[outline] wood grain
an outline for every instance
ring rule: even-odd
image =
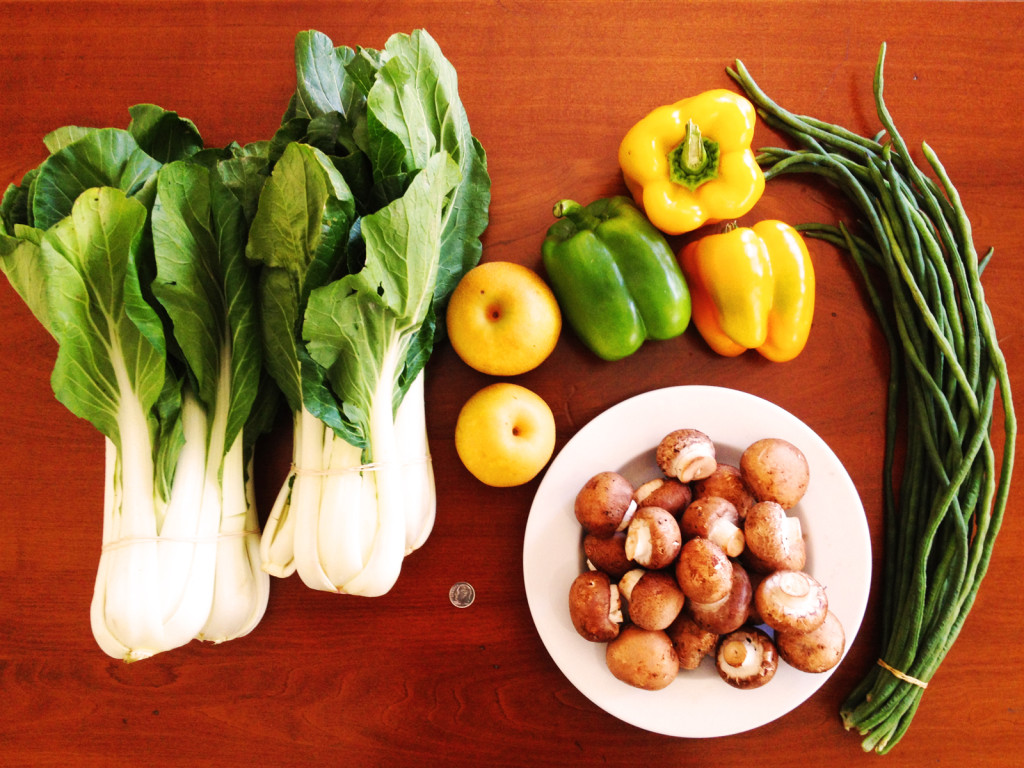
[[[192,644],[132,666],[106,658],[91,639],[88,615],[100,539],[102,439],[54,400],[48,383],[56,348],[4,281],[0,281],[0,497],[5,518],[0,537],[0,761],[4,766],[597,765],[869,765],[856,735],[844,732],[837,714],[840,703],[878,656],[877,577],[865,622],[844,663],[812,699],[768,726],[727,738],[695,741],[657,736],[607,716],[572,687],[550,659],[534,629],[523,592],[522,539],[536,483],[501,491],[479,485],[459,464],[452,440],[460,404],[491,379],[470,370],[447,348],[428,367],[428,418],[439,496],[438,522],[428,543],[406,560],[400,581],[388,596],[371,600],[313,593],[295,578],[275,581],[266,617],[250,636],[219,646]],[[1020,234],[1023,229],[1024,135],[1024,6],[1018,3],[840,2],[401,2],[39,2],[0,2],[0,183],[16,182],[45,157],[42,136],[61,125],[125,125],[133,103],[154,102],[193,119],[210,145],[268,137],[278,124],[294,84],[292,40],[299,29],[318,28],[339,44],[381,47],[392,32],[428,28],[455,66],[473,129],[487,150],[494,195],[484,257],[539,266],[539,248],[555,199],[585,199],[624,192],[614,155],[623,132],[647,110],[712,87],[732,87],[724,67],[741,58],[767,92],[789,107],[871,134],[877,130],[870,83],[880,43],[888,42],[886,95],[897,123],[914,146],[926,140],[936,149],[962,193],[980,248],[996,248],[984,285],[1014,381],[1023,375]],[[790,365],[772,365],[748,355],[731,361],[713,356],[695,334],[645,347],[626,364],[602,364],[566,332],[548,362],[517,380],[546,398],[555,413],[559,448],[586,422],[622,399],[659,387],[695,383],[738,388],[776,402],[815,428],[843,461],[862,496],[875,542],[880,540],[886,351],[854,272],[836,251],[814,243],[820,293],[815,328],[806,351]],[[1024,646],[1017,642],[1024,614],[1016,594],[1024,545],[1021,493],[1015,489],[989,574],[958,642],[927,692],[913,725],[885,765],[1018,766],[1024,706]],[[819,184],[784,180],[771,184],[756,213],[794,221],[833,221],[848,213],[833,191]],[[286,471],[289,453],[287,423],[259,448],[258,491],[264,511]],[[477,602],[463,611],[448,604],[448,587],[461,579],[475,585]],[[780,141],[761,125],[758,146]]]

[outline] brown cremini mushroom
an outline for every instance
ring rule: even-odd
[[[617,531],[625,529],[636,507],[633,497],[634,489],[631,483],[619,473],[603,470],[589,479],[577,494],[574,504],[574,512],[578,521],[586,532],[599,536],[610,536]]]
[[[758,586],[755,593],[755,604],[763,622],[778,632],[792,631],[799,632],[809,632],[822,624],[828,611],[828,602],[824,587],[807,573],[801,571],[781,570],[767,575]]]
[[[719,463],[713,473],[707,477],[697,481],[693,485],[694,497],[707,496],[717,496],[729,500],[735,507],[741,521],[746,517],[747,512],[756,500],[744,480],[740,469],[734,465]]]
[[[698,668],[703,659],[713,652],[718,640],[719,635],[702,627],[687,613],[683,611],[677,618],[666,630],[678,657],[680,668],[686,670],[693,670]]]
[[[667,628],[677,617],[683,608],[685,598],[674,577],[669,573],[662,571],[652,571],[641,568],[634,568],[623,576],[618,583],[620,595],[624,602],[630,622],[641,628],[651,630]]]
[[[740,628],[749,620],[751,603],[753,599],[751,581],[745,569],[737,562],[732,563],[732,583],[728,594],[719,600],[711,603],[689,602],[687,609],[697,624],[718,635],[726,634]]]
[[[606,650],[606,663],[613,676],[629,685],[646,690],[660,690],[672,683],[678,675],[679,663],[673,644],[664,630],[645,630],[632,625],[626,625],[618,637],[608,643]]]
[[[809,468],[805,455],[794,445],[780,438],[765,438],[752,443],[743,453],[740,460],[740,468],[744,479],[757,501],[775,501],[785,509],[789,509],[796,505],[806,492],[809,482]]]
[[[626,533],[625,552],[627,557],[639,565],[654,570],[666,567],[674,561],[682,545],[682,535],[677,521],[669,512],[659,507],[641,507],[636,510],[631,519]]]
[[[785,509],[775,501],[759,502],[750,508],[744,524],[744,531],[748,553],[748,564],[755,570],[762,572],[769,572],[777,570],[803,570],[806,560],[806,549],[799,518],[788,515]]]
[[[616,580],[636,565],[625,555],[625,547],[626,535],[624,531],[618,531],[607,537],[603,537],[592,534],[586,534],[583,539],[584,553],[590,566],[609,575],[612,579]]]
[[[775,640],[780,657],[791,666],[804,672],[817,673],[828,671],[837,665],[842,658],[845,647],[845,633],[841,623],[834,613],[828,610],[824,622],[817,628],[808,632],[776,632]]]
[[[703,603],[712,603],[725,597],[731,591],[733,563],[719,546],[708,539],[698,537],[689,540],[683,545],[676,563],[676,578],[686,597],[692,601]]]
[[[712,473],[717,466],[715,445],[708,435],[696,429],[678,429],[663,437],[656,450],[656,461],[664,474],[686,483],[706,477]]]
[[[692,491],[689,485],[675,478],[665,477],[651,479],[639,486],[634,493],[634,499],[639,507],[648,506],[656,506],[667,510],[674,516],[678,517],[681,513],[692,500]]]
[[[743,529],[739,527],[740,521],[736,508],[729,500],[715,496],[706,496],[697,499],[687,506],[682,515],[680,523],[682,532],[689,537],[704,537],[719,545],[729,557],[736,557],[743,551],[745,544],[745,535]]]
[[[738,689],[751,689],[763,686],[773,678],[778,666],[778,652],[770,637],[763,631],[757,628],[749,628],[735,631],[720,638],[716,655],[716,668],[724,681]]]
[[[622,620],[621,603],[617,586],[611,582],[607,574],[597,571],[587,571],[576,577],[569,590],[569,605],[570,617],[574,627],[580,636],[591,642],[606,642],[616,637],[619,633]]]

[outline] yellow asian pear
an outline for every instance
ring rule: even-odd
[[[556,346],[562,326],[561,312],[554,294],[540,275],[526,266],[512,262],[495,261],[479,264],[464,275],[450,297],[446,319],[449,340],[456,352],[467,365],[485,374],[497,376],[514,376],[534,369],[549,356]]]
[[[464,466],[481,482],[492,487],[511,487],[527,483],[539,474],[553,454],[556,436],[555,423],[551,409],[543,398],[527,388],[508,382],[500,382],[484,387],[469,398],[460,411],[455,428],[456,450]]]

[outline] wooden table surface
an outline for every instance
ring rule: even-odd
[[[627,362],[599,363],[566,331],[549,360],[517,381],[544,396],[555,414],[559,448],[589,420],[627,397],[668,385],[707,384],[744,390],[777,403],[815,429],[843,461],[862,498],[875,544],[875,580],[863,626],[841,667],[811,699],[769,725],[732,736],[700,740],[659,736],[612,718],[577,691],[553,663],[532,623],[523,586],[522,541],[536,481],[507,491],[484,487],[460,465],[453,445],[454,424],[463,401],[492,379],[468,369],[449,348],[439,351],[428,367],[428,421],[439,499],[437,523],[427,545],[406,560],[399,583],[382,599],[346,597],[310,591],[296,577],[274,581],[266,617],[249,636],[217,647],[196,643],[131,666],[104,656],[91,637],[89,610],[100,540],[103,452],[101,436],[54,401],[48,381],[56,349],[5,281],[0,281],[0,506],[0,763],[6,766],[589,765],[887,765],[1019,765],[1024,706],[1024,608],[1019,598],[1024,496],[1015,488],[985,584],[959,639],[929,688],[908,735],[887,757],[862,754],[859,736],[843,731],[839,704],[877,659],[886,348],[853,271],[837,250],[812,242],[819,287],[815,328],[804,354],[788,365],[715,357],[692,330],[674,341],[647,345]],[[16,182],[45,157],[42,135],[62,125],[126,126],[132,104],[153,102],[193,119],[210,146],[270,137],[294,88],[293,38],[300,29],[317,28],[339,44],[381,47],[390,33],[426,27],[455,66],[472,128],[487,150],[494,195],[483,257],[540,267],[539,248],[555,200],[568,196],[583,200],[624,192],[615,154],[624,131],[651,108],[713,87],[733,87],[724,68],[741,58],[765,90],[786,106],[872,135],[877,129],[870,82],[881,42],[888,42],[886,101],[907,139],[933,145],[961,191],[980,248],[996,248],[983,283],[1013,378],[1024,382],[1021,233],[1024,229],[1024,33],[1024,5],[1013,3],[841,2],[467,2],[37,2],[0,2],[0,183]],[[798,221],[835,221],[839,199],[821,185],[771,183],[756,213]],[[284,425],[259,447],[259,499],[264,513],[288,466],[290,433]],[[449,586],[464,579],[476,587],[476,603],[462,611],[449,605]],[[759,147],[781,141],[762,123],[754,140]]]

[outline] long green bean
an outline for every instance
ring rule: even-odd
[[[853,225],[822,223],[797,226],[806,235],[831,244],[852,258],[889,350],[883,485],[883,561],[879,664],[871,668],[851,690],[839,711],[846,728],[861,733],[864,751],[889,752],[906,733],[920,704],[927,685],[959,635],[988,568],[1008,500],[1017,432],[1008,372],[980,280],[993,252],[991,248],[979,260],[969,220],[957,190],[931,147],[921,145],[927,168],[917,165],[883,98],[885,45],[881,46],[872,84],[881,131],[870,138],[820,119],[791,113],[768,97],[739,60],[728,71],[752,101],[765,122],[797,143],[797,148],[762,148],[757,157],[769,180],[788,174],[814,174],[840,189],[858,215]],[[997,460],[993,438],[997,400],[1002,411],[1003,450]]]

